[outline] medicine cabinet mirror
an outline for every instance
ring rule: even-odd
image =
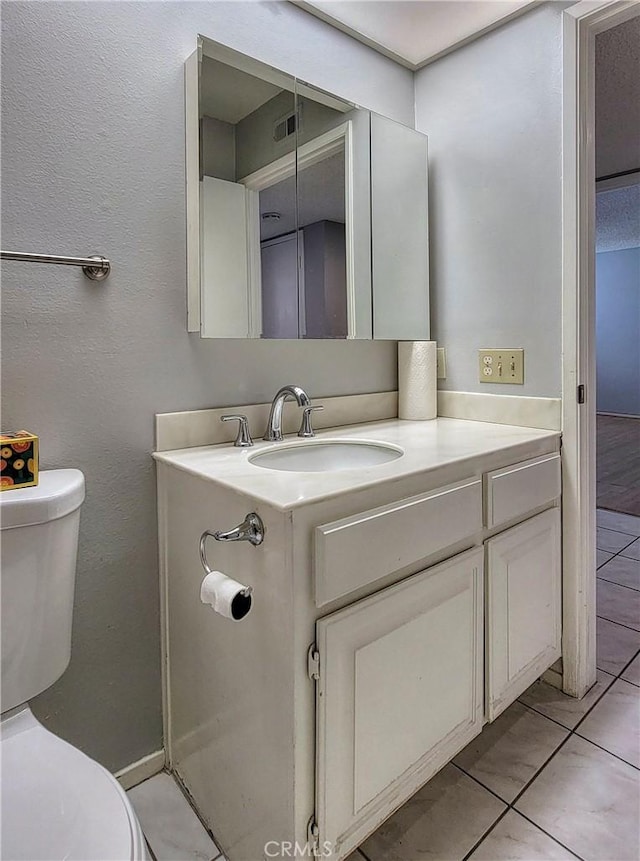
[[[185,63],[188,330],[207,338],[322,339],[427,339],[429,335],[428,235],[427,212],[427,136],[322,91],[298,79],[200,36],[197,49]]]

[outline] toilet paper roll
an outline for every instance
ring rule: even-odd
[[[238,621],[242,619],[249,613],[252,604],[251,587],[247,587],[230,578],[220,571],[210,571],[202,581],[200,597],[203,603],[211,605],[214,611],[227,618]]]
[[[437,418],[437,353],[435,341],[400,341],[398,345],[398,388],[399,392],[398,413],[400,419],[411,420],[431,420]]]

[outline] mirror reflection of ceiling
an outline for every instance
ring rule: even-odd
[[[280,93],[280,88],[271,83],[262,80],[230,66],[204,56],[202,60],[200,90],[200,109],[203,114],[234,125]]]
[[[345,193],[344,150],[301,170],[298,176],[298,212],[299,226],[303,227],[321,221],[345,222]],[[261,240],[269,239],[289,233],[295,229],[295,188],[296,178],[292,176],[260,192]],[[262,214],[275,212],[280,214],[279,220],[262,220]]]
[[[358,0],[292,0],[290,1],[414,71],[440,56],[498,26],[536,4],[530,0],[438,0],[377,0],[373,2]]]

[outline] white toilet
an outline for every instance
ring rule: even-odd
[[[84,499],[84,475],[76,469],[41,471],[39,486],[0,492],[1,542],[2,646],[0,747],[1,765],[1,818],[0,856],[5,861],[145,861],[149,859],[142,831],[126,794],[112,775],[96,762],[43,727],[32,714],[27,702],[55,682],[65,670],[70,660],[71,629],[80,509]]]

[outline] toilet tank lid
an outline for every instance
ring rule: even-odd
[[[0,493],[0,527],[6,529],[49,522],[72,512],[82,504],[85,496],[85,485],[83,472],[76,469],[43,470],[39,474],[39,484],[34,487],[4,491]]]

